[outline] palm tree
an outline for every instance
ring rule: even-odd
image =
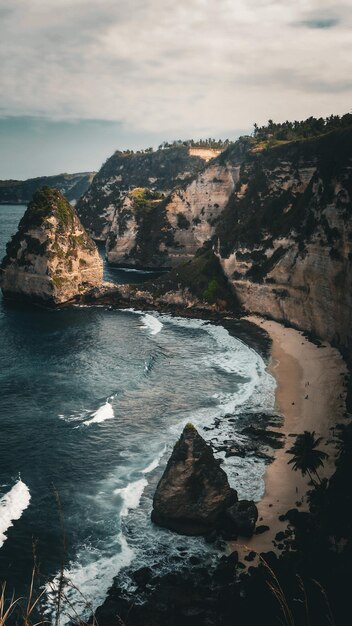
[[[303,477],[307,474],[314,485],[317,486],[317,484],[313,478],[313,473],[321,484],[321,480],[317,471],[318,467],[323,467],[325,461],[329,455],[322,451],[317,449],[322,440],[322,437],[315,438],[315,432],[304,431],[304,433],[297,435],[295,443],[287,452],[293,456],[288,462],[288,464],[293,464],[292,470],[301,470]]]

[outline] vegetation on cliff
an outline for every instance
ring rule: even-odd
[[[77,204],[77,211],[84,225],[95,238],[106,240],[115,211],[119,208],[129,192],[136,188],[148,189],[154,192],[168,193],[183,181],[189,180],[204,167],[204,160],[198,156],[189,154],[189,148],[182,145],[165,150],[132,152],[134,151],[116,151],[103,165],[95,177],[91,186]]]
[[[190,294],[196,299],[208,305],[214,305],[220,309],[235,310],[239,310],[239,305],[222,270],[219,259],[214,253],[210,244],[207,244],[198,250],[193,259],[177,267],[153,281],[150,281],[144,285],[157,298],[171,292],[183,291]]]
[[[337,130],[342,130],[352,125],[352,113],[348,113],[342,116],[336,115],[331,115],[325,118],[316,118],[312,116],[304,120],[290,122],[288,120],[282,123],[276,123],[270,119],[267,124],[260,127],[256,124],[254,124],[253,136],[256,142],[264,147],[271,147],[281,142],[286,142],[299,140],[310,139]]]
[[[322,137],[294,142],[269,149],[258,153],[248,150],[242,160],[239,178],[235,191],[231,198],[218,223],[216,237],[220,239],[221,253],[225,256],[238,247],[247,246],[252,248],[259,244],[263,244],[265,248],[270,248],[273,238],[293,235],[302,246],[312,236],[320,223],[330,243],[338,237],[338,233],[332,230],[323,215],[323,210],[334,197],[336,184],[340,182],[348,192],[352,192],[352,185],[347,168],[351,155],[352,127],[343,130],[329,133]],[[307,187],[301,192],[299,179],[290,181],[291,172],[285,170],[282,164],[289,164],[293,174],[300,166],[311,167],[314,171]],[[350,200],[341,193],[338,200],[339,206],[344,209],[346,218],[349,214]],[[266,261],[267,256],[263,255],[262,262]],[[317,187],[320,194],[317,198]]]

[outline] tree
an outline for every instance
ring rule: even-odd
[[[287,453],[292,455],[292,459],[288,460],[288,464],[293,464],[292,469],[295,471],[300,470],[304,477],[307,473],[314,486],[318,486],[313,478],[312,473],[318,479],[319,483],[322,483],[317,471],[318,467],[323,467],[325,461],[329,455],[322,451],[317,449],[322,440],[322,437],[315,438],[315,432],[304,431],[304,433],[297,435],[295,443],[287,452]]]

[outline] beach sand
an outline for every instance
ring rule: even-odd
[[[279,521],[278,517],[300,504],[300,510],[307,509],[305,496],[308,489],[309,477],[303,478],[300,472],[292,470],[292,465],[288,465],[289,456],[285,451],[294,444],[295,438],[289,435],[302,433],[304,430],[315,431],[316,435],[324,438],[320,448],[329,454],[329,458],[319,475],[328,477],[333,473],[336,454],[336,446],[334,440],[334,425],[345,422],[344,416],[346,393],[344,381],[347,368],[339,352],[326,343],[322,343],[320,347],[307,340],[301,332],[255,316],[244,318],[258,325],[268,333],[273,341],[269,369],[276,379],[276,411],[284,417],[283,427],[274,429],[286,434],[285,447],[275,451],[274,461],[267,466],[265,477],[265,492],[261,501],[257,503],[259,515],[257,525],[268,525],[271,530],[243,541],[246,547],[240,548],[238,544],[242,544],[242,538],[238,539],[235,549],[240,550],[241,556],[250,549],[259,552],[271,550],[278,551],[273,544],[273,540],[278,532],[286,529],[288,523]]]

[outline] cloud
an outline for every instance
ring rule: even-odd
[[[164,129],[165,136],[198,136],[202,134],[216,134],[222,129],[251,127],[254,121],[263,122],[270,117],[275,119],[304,117],[313,114],[342,113],[349,108],[352,86],[345,76],[351,76],[352,64],[350,23],[348,19],[350,3],[334,7],[326,0],[291,1],[287,0],[115,0],[62,0],[16,0],[3,0],[0,48],[0,115],[29,115],[60,119],[96,119],[116,121],[133,132],[154,133]]]

